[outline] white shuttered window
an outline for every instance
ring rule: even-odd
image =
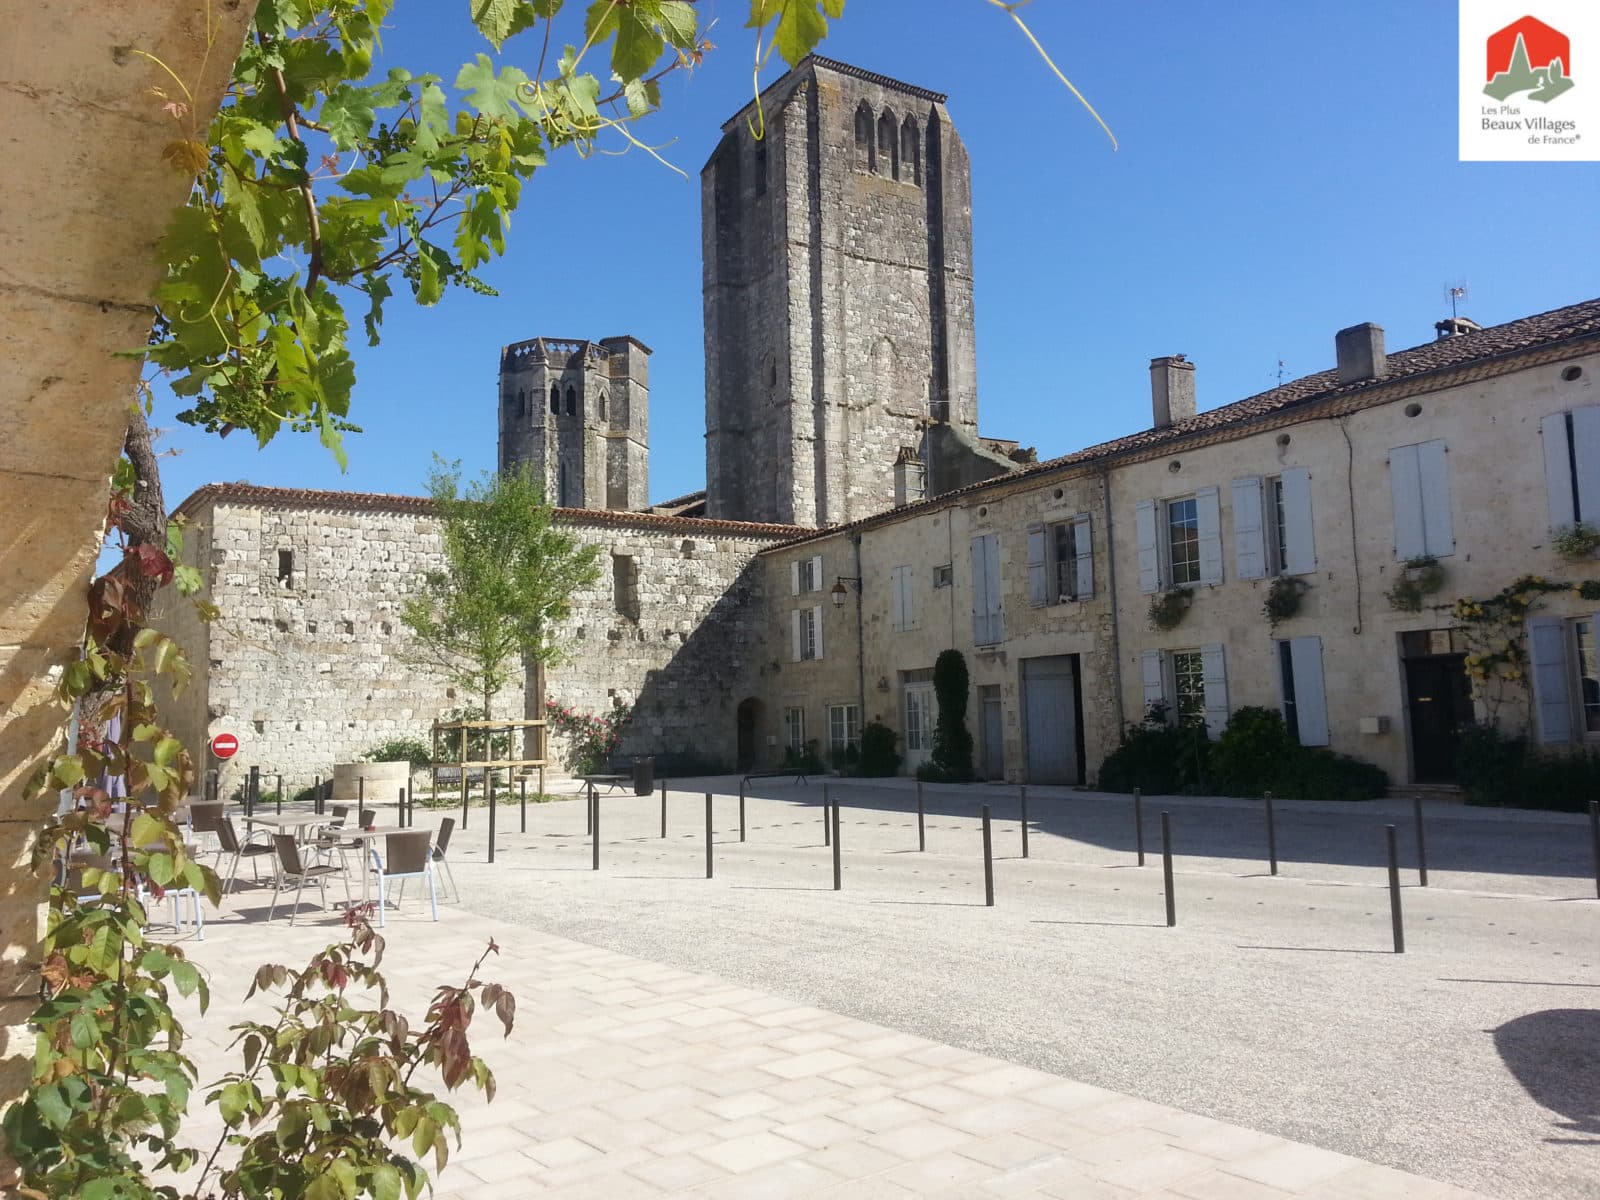
[[[1452,554],[1455,547],[1451,514],[1446,447],[1442,439],[1392,449],[1389,456],[1394,516],[1396,557],[1401,561],[1424,557],[1444,557]]]
[[[891,628],[896,631],[907,631],[915,628],[914,599],[912,583],[913,579],[912,568],[908,566],[898,566],[891,569]]]
[[[999,568],[998,535],[991,533],[971,538],[971,552],[974,630],[974,643],[978,646],[995,646],[1003,641],[1002,597]]]
[[[1310,636],[1278,641],[1284,719],[1292,734],[1304,746],[1327,746],[1330,741],[1320,638]]]
[[[1547,416],[1540,422],[1546,468],[1550,524],[1555,529],[1580,521],[1600,524],[1600,406],[1590,406]]]

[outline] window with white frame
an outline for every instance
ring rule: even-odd
[[[786,750],[797,756],[804,754],[806,747],[806,733],[805,710],[799,706],[787,706],[783,711],[784,746]]]
[[[1236,572],[1240,579],[1254,579],[1282,575],[1300,575],[1315,572],[1316,565],[1311,514],[1310,473],[1306,468],[1287,468],[1280,476],[1251,476],[1233,480],[1232,489]]]
[[[1049,523],[1038,523],[1027,528],[1030,605],[1034,607],[1088,599],[1093,593],[1092,542],[1090,516],[1081,514],[1068,520]]]
[[[1550,523],[1556,529],[1581,521],[1600,525],[1600,406],[1588,406],[1546,416],[1540,423],[1546,469]]]
[[[792,660],[797,662],[821,659],[823,650],[822,633],[822,609],[820,605],[791,611]]]
[[[1174,586],[1198,583],[1200,579],[1200,561],[1198,511],[1196,498],[1191,496],[1167,501],[1164,506],[1164,545],[1166,552],[1167,577]]]
[[[823,557],[818,555],[791,563],[791,594],[798,595],[820,591],[822,586],[823,570]]]
[[[1195,648],[1144,651],[1141,656],[1143,691],[1146,713],[1156,705],[1165,710],[1169,720],[1179,724],[1203,725],[1211,737],[1219,737],[1226,723],[1229,711],[1223,647],[1218,643]]]
[[[891,628],[895,631],[908,631],[916,628],[915,602],[913,592],[913,569],[909,566],[898,566],[891,569]]]
[[[859,748],[860,730],[860,710],[857,704],[830,705],[828,711],[830,752],[835,756],[844,756],[852,747]]]
[[[934,723],[934,693],[930,682],[907,685],[904,692],[905,719],[904,734],[904,745],[908,754],[917,754],[931,749]]]
[[[1140,591],[1146,593],[1183,586],[1220,584],[1223,578],[1220,521],[1220,493],[1216,487],[1199,488],[1191,495],[1166,499],[1140,501],[1135,512]]]
[[[1451,514],[1446,445],[1442,439],[1392,449],[1389,454],[1396,556],[1402,562],[1425,557],[1443,557],[1453,554],[1455,546]]]
[[[1556,744],[1600,738],[1600,640],[1600,613],[1572,619],[1542,617],[1529,620],[1529,656],[1539,743]]]

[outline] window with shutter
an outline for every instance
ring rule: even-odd
[[[1322,662],[1320,637],[1310,636],[1278,642],[1284,717],[1292,735],[1304,746],[1326,746],[1330,742]]]
[[[1036,523],[1028,526],[1026,532],[1029,604],[1034,608],[1052,603],[1047,557],[1047,532],[1044,524]]]
[[[915,627],[912,569],[908,566],[899,566],[891,569],[891,628],[897,631],[911,630]]]
[[[1073,523],[1073,558],[1072,567],[1076,588],[1074,598],[1081,601],[1091,598],[1094,593],[1093,564],[1093,550],[1091,518],[1087,513],[1075,519]]]
[[[1535,706],[1538,716],[1538,740],[1544,744],[1566,743],[1572,739],[1573,727],[1567,683],[1568,671],[1565,650],[1564,623],[1558,618],[1534,618],[1529,621],[1529,645]]]
[[[1277,482],[1276,497],[1276,517],[1280,530],[1278,545],[1281,573],[1292,575],[1310,574],[1316,570],[1316,561],[1311,503],[1310,471],[1302,467],[1287,468]]]
[[[1135,518],[1139,580],[1140,593],[1153,593],[1161,589],[1160,560],[1157,537],[1157,506],[1154,500],[1139,501],[1136,509]]]
[[[1551,528],[1556,529],[1581,521],[1600,525],[1600,406],[1588,406],[1544,417],[1541,426]]]
[[[823,658],[823,608],[819,605],[814,607],[810,610],[812,637],[812,651],[811,658],[819,660]]]
[[[1204,718],[1209,736],[1213,739],[1220,737],[1226,725],[1229,713],[1223,646],[1219,643],[1200,647],[1203,676]]]
[[[1141,672],[1144,713],[1147,717],[1154,706],[1162,706],[1166,705],[1162,656],[1159,650],[1146,650],[1141,653]]]
[[[1219,490],[1213,486],[1196,491],[1195,502],[1199,582],[1206,585],[1220,584],[1223,580],[1223,563]]]
[[[1234,479],[1231,484],[1235,548],[1236,574],[1241,579],[1260,579],[1268,574],[1265,551],[1263,500],[1263,479],[1255,476]]]
[[[998,536],[992,533],[974,537],[971,541],[974,635],[975,646],[998,645],[1003,639],[1001,593],[999,575]]]
[[[1441,439],[1390,450],[1390,470],[1394,516],[1396,557],[1402,561],[1425,557],[1443,557],[1453,554],[1454,543],[1449,491],[1446,446]]]

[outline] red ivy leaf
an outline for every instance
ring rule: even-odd
[[[164,586],[172,581],[174,573],[173,563],[165,551],[158,547],[147,543],[142,543],[134,549],[140,571],[147,577],[155,579],[158,584]]]

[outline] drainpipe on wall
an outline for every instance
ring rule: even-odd
[[[851,535],[854,551],[854,565],[858,582],[857,601],[857,652],[858,674],[858,718],[863,726],[866,722],[864,646],[864,624],[865,578],[862,568],[861,534],[857,532]]]
[[[1101,469],[1103,507],[1105,515],[1106,576],[1108,583],[1108,599],[1112,619],[1111,630],[1112,651],[1111,655],[1114,708],[1119,734],[1126,727],[1120,654],[1121,650],[1115,571],[1114,533],[1109,470]]]

